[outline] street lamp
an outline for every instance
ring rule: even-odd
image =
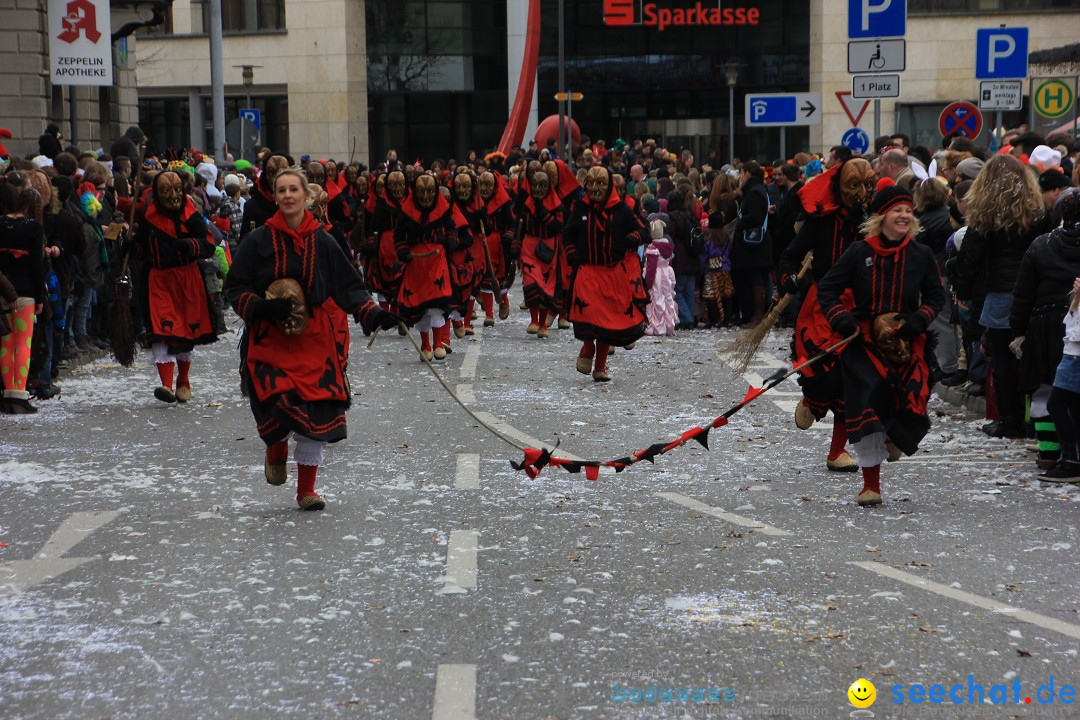
[[[735,116],[734,109],[734,90],[738,77],[738,70],[740,66],[738,63],[726,63],[721,66],[725,74],[725,78],[729,91],[729,153],[728,162],[732,164],[734,157]]]

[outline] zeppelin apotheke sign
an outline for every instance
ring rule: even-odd
[[[110,6],[108,0],[48,0],[48,11],[50,66],[51,83],[58,85],[83,85],[104,86],[113,85]]]

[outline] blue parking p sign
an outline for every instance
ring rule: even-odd
[[[261,129],[261,113],[259,109],[255,108],[245,108],[239,110],[240,118],[252,124],[257,129]]]
[[[976,66],[976,79],[1021,79],[1027,77],[1028,67],[1028,28],[998,28],[977,30]]]
[[[899,37],[906,34],[906,0],[848,0],[849,8],[848,18],[849,38]]]

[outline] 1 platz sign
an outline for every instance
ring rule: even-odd
[[[890,74],[888,75],[861,75],[853,77],[852,97],[856,99],[876,98],[895,98],[900,96],[900,74]]]

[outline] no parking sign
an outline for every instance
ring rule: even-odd
[[[939,129],[943,137],[952,133],[957,132],[965,137],[973,140],[981,133],[983,125],[983,118],[978,108],[970,102],[961,101],[951,103],[945,107],[939,118]]]

